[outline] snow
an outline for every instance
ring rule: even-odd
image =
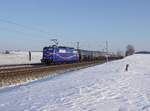
[[[150,111],[150,67],[149,69],[150,63],[150,55],[137,54],[124,59],[106,63],[106,64],[99,65],[76,71],[66,73],[52,78],[48,78],[22,85],[11,87],[0,89],[0,111]],[[125,73],[125,65],[129,63],[129,71]]]
[[[8,54],[0,53],[0,65],[4,65],[17,64],[23,64],[34,63],[38,63],[42,62],[40,61],[42,58],[42,52],[31,52],[31,57],[32,57],[30,62],[29,60],[29,52],[23,51],[11,51],[10,54]]]

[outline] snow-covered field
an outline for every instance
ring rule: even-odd
[[[72,72],[68,72],[68,73],[53,77],[54,78],[48,78],[34,82],[18,86],[7,88],[0,89],[0,111],[150,111],[150,55],[142,55],[134,55],[121,60],[119,60],[96,66]],[[125,65],[129,63],[129,71],[125,73]]]
[[[17,51],[19,52],[15,51],[11,51],[10,54],[8,54],[0,53],[0,65],[4,65],[15,64],[23,64],[34,63],[38,63],[42,61],[40,61],[42,58],[42,52],[31,52],[31,56],[32,58],[30,62],[29,59],[29,52]]]

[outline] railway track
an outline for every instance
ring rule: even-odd
[[[10,73],[22,71],[31,70],[33,68],[37,68],[44,67],[44,65],[39,63],[37,64],[28,64],[14,65],[8,65],[0,66],[0,75],[7,73]]]
[[[19,64],[5,65],[0,65],[0,70],[3,69],[15,68],[19,68],[20,66],[20,68],[25,67],[38,66],[42,65],[42,63],[35,63],[31,64]]]
[[[64,71],[70,69],[75,69],[80,68],[87,67],[91,65],[94,65],[104,63],[104,61],[92,61],[88,62],[81,62],[69,64],[64,64],[52,65],[48,66],[43,64],[32,64],[18,65],[4,66],[0,66],[0,87],[4,86],[13,85],[11,84],[16,84],[28,81],[28,80],[32,80],[42,78],[46,76],[48,76],[52,74],[57,73],[61,71]]]
[[[94,61],[90,62],[83,62],[79,63],[65,64],[50,65],[48,66],[43,64],[29,65],[31,64],[27,65],[23,65],[19,66],[21,65],[9,66],[10,67],[6,66],[5,67],[3,66],[1,67],[0,65],[0,77],[3,77],[7,75],[7,76],[11,76],[13,74],[19,74],[21,75],[23,73],[34,73],[38,72],[37,73],[41,72],[50,71],[50,72],[54,70],[61,70],[65,68],[67,69],[68,68],[72,68],[76,67],[80,66],[78,67],[82,66],[89,65],[93,64],[102,63],[102,60],[101,62],[97,62]]]

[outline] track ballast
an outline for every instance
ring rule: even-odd
[[[0,67],[0,87],[4,86],[13,85],[11,84],[16,84],[29,81],[29,80],[33,80],[45,77],[46,76],[48,76],[55,73],[59,73],[60,71],[64,71],[69,69],[70,70],[75,70],[75,69],[87,67],[93,65],[104,63],[106,61],[90,61],[88,62],[79,62],[75,63],[61,64],[46,65],[42,64],[38,63],[40,64],[31,64],[13,65],[7,66],[9,65],[1,66]]]

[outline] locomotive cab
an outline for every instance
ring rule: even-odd
[[[47,63],[48,64],[53,62],[53,57],[54,49],[51,45],[50,47],[44,47],[43,50],[43,56],[41,62],[43,63]]]

